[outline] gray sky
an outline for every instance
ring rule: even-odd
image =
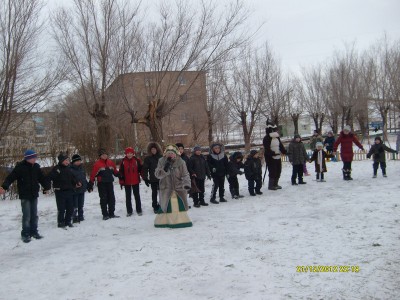
[[[281,60],[285,70],[299,71],[300,66],[306,66],[318,62],[322,62],[332,56],[334,50],[343,50],[346,43],[356,42],[356,48],[363,50],[380,38],[386,33],[390,39],[400,39],[400,0],[245,0],[246,5],[253,11],[251,23],[255,28],[264,21],[265,23],[257,36],[257,40],[260,44],[267,40]],[[48,7],[52,8],[72,0],[48,0]],[[158,2],[154,0],[142,1],[147,6]]]

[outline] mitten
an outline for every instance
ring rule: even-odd
[[[169,157],[168,157],[164,167],[164,171],[167,172],[168,172],[171,164],[171,160],[173,160]]]
[[[371,154],[367,154],[367,156],[365,156],[369,159],[371,156]]]

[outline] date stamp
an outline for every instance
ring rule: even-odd
[[[296,268],[296,272],[303,273],[317,273],[319,272],[324,273],[322,272],[329,273],[327,272],[334,273],[357,273],[361,272],[359,266],[343,265],[330,265],[332,266],[326,265],[310,265],[306,266],[297,266]]]

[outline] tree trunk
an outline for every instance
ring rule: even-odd
[[[388,113],[389,109],[385,107],[386,108],[380,108],[380,110],[379,110],[381,115],[383,126],[383,140],[386,141],[387,141],[387,125]]]
[[[294,130],[294,135],[300,134],[299,133],[299,118],[300,114],[291,114],[292,122],[293,120]]]
[[[312,114],[312,118],[315,126],[315,130],[318,130],[318,114]]]
[[[213,122],[212,113],[211,111],[207,111],[208,127],[208,141],[210,146],[213,141]]]
[[[111,149],[111,133],[110,135],[111,129],[110,131],[109,117],[105,115],[105,116],[95,118],[97,130],[97,144],[98,148],[104,148],[108,151],[112,150]]]
[[[322,134],[322,126],[325,118],[325,114],[321,114],[319,120],[319,124],[318,129],[317,129],[320,134]]]
[[[247,113],[244,111],[242,111],[240,115],[240,118],[243,132],[245,147],[245,151],[248,152],[250,151],[251,145],[251,131],[249,131],[247,124]]]

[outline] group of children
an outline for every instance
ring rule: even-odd
[[[103,220],[120,217],[115,214],[114,176],[118,178],[121,188],[125,190],[127,216],[133,216],[132,193],[134,197],[137,215],[142,215],[141,201],[139,187],[141,180],[152,190],[152,206],[155,214],[160,213],[161,208],[158,199],[160,188],[160,176],[156,175],[163,153],[159,144],[149,143],[144,161],[135,156],[134,148],[128,147],[118,169],[113,161],[109,159],[106,149],[99,149],[99,158],[94,164],[88,181],[82,165],[82,159],[78,154],[74,154],[71,159],[64,153],[59,154],[58,163],[46,176],[36,162],[37,154],[30,149],[25,152],[23,161],[19,162],[5,180],[0,189],[0,194],[4,194],[14,181],[18,181],[18,191],[23,212],[21,236],[24,242],[29,242],[32,237],[38,239],[42,238],[37,229],[37,200],[41,184],[45,195],[50,189],[52,184],[55,194],[58,213],[57,222],[59,228],[74,227],[73,223],[84,221],[84,211],[85,191],[92,192],[96,180]],[[251,150],[245,159],[241,152],[233,152],[228,159],[223,144],[215,143],[210,146],[208,157],[203,156],[201,146],[195,146],[190,157],[186,155],[182,144],[176,144],[177,151],[191,179],[191,188],[186,183],[183,191],[187,190],[193,201],[194,207],[209,206],[205,199],[205,179],[213,180],[210,202],[214,204],[225,202],[225,178],[228,179],[230,193],[233,199],[245,197],[239,193],[239,176],[244,174],[248,182],[248,191],[251,196],[261,195],[262,179],[262,163],[259,150]],[[266,166],[269,172],[268,190],[282,189],[278,184],[282,166],[281,154],[287,154],[293,167],[291,179],[292,185],[305,184],[303,177],[305,162],[314,162],[317,182],[325,182],[324,174],[327,170],[325,162],[327,158],[334,158],[339,145],[341,145],[341,158],[343,162],[343,180],[351,180],[351,164],[353,157],[353,142],[362,150],[364,149],[348,126],[344,127],[337,140],[325,140],[325,145],[320,141],[319,136],[315,134],[315,150],[309,159],[300,135],[295,135],[287,150],[282,145],[275,125],[267,125],[267,134],[263,141]],[[381,167],[383,176],[386,177],[385,151],[399,153],[384,145],[380,137],[376,137],[375,142],[367,154],[367,158],[373,157],[373,177],[376,178],[378,167]]]

